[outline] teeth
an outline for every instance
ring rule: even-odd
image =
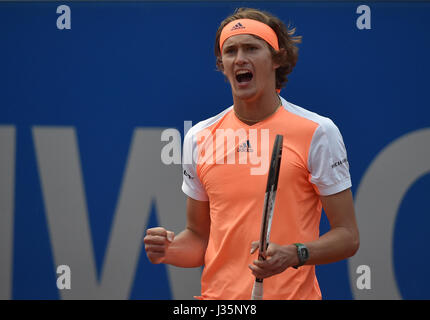
[[[245,74],[245,73],[249,73],[251,71],[244,70],[240,70],[236,72],[236,75]]]

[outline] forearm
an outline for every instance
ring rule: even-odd
[[[317,240],[305,243],[308,248],[309,254],[309,258],[306,264],[311,265],[316,265],[336,262],[353,256],[358,249],[359,243],[358,233],[355,232],[355,230],[344,227],[337,227],[332,229],[323,235]]]
[[[207,241],[191,230],[187,228],[175,237],[171,244],[169,246],[163,263],[173,265],[179,267],[190,268],[202,266],[204,263],[204,258],[206,250],[207,245]]]

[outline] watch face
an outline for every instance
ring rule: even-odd
[[[307,259],[308,257],[308,250],[305,248],[301,248],[300,253],[300,254],[303,259]]]

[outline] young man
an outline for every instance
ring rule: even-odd
[[[149,229],[144,240],[147,255],[152,263],[165,263],[183,267],[204,266],[202,277],[202,299],[249,299],[255,277],[264,278],[264,299],[322,299],[315,273],[315,265],[334,262],[352,256],[358,250],[359,238],[350,188],[351,184],[345,147],[340,132],[331,120],[289,103],[278,95],[297,60],[297,49],[295,44],[301,40],[277,18],[267,13],[252,9],[239,9],[221,23],[216,36],[215,52],[218,69],[223,72],[231,86],[234,105],[215,116],[199,123],[189,130],[184,141],[184,179],[182,188],[187,196],[187,228],[177,236],[161,227]],[[258,261],[256,251],[258,244],[268,165],[271,147],[277,133],[284,136],[283,153],[270,241],[266,261]],[[319,226],[322,207],[328,217],[331,227],[325,235],[319,236]],[[261,159],[257,169],[255,159]]]

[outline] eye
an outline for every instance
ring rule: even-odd
[[[224,50],[224,54],[230,54],[234,53],[235,49],[232,47],[228,47],[230,48],[227,48]]]

